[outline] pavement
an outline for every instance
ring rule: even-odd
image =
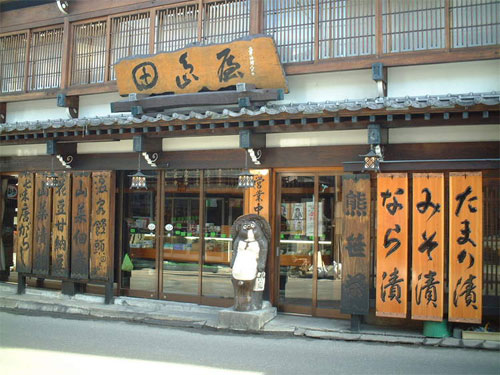
[[[129,297],[115,297],[112,304],[104,305],[104,297],[86,294],[79,294],[68,296],[57,291],[27,287],[25,294],[17,295],[17,284],[0,283],[0,311],[23,314],[58,316],[67,318],[82,319],[112,320],[153,325],[205,329],[224,332],[235,331],[239,333],[290,336],[317,339],[350,341],[442,347],[493,350],[500,351],[500,341],[466,340],[452,337],[440,338],[429,338],[419,332],[384,326],[377,326],[362,324],[359,332],[350,332],[350,320],[319,318],[279,313],[261,329],[257,331],[241,331],[222,328],[218,326],[218,314],[224,308],[169,301],[163,301]]]

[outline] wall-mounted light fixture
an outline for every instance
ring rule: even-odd
[[[144,175],[141,170],[141,155],[142,154],[138,153],[138,169],[136,173],[128,176],[131,177],[131,182],[130,189],[147,189],[147,184],[146,180],[148,176]]]
[[[69,11],[69,1],[67,0],[56,0],[56,3],[58,8],[63,14],[67,15]]]
[[[54,140],[49,140],[46,144],[46,153],[51,156],[51,171],[47,175],[45,183],[47,187],[52,188],[57,187],[59,183],[58,178],[54,171],[54,159],[58,160],[64,168],[69,169],[71,168],[71,164],[73,161],[77,151],[76,147],[76,143],[58,143]]]
[[[388,140],[388,130],[385,128],[381,128],[380,124],[368,124],[368,144],[370,145],[370,149],[368,153],[364,155],[360,155],[363,159],[363,163],[362,172],[380,172],[380,162],[382,162],[384,158],[383,155],[383,149],[380,145],[387,144]]]

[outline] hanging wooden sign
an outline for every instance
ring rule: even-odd
[[[90,172],[76,172],[73,174],[72,193],[72,214],[71,255],[71,277],[74,279],[88,279],[89,273],[89,269],[90,219],[91,181]]]
[[[69,277],[70,273],[70,233],[71,193],[71,175],[68,173],[57,173],[59,185],[53,189],[53,203],[52,226],[52,255],[51,274],[60,277]]]
[[[408,278],[407,274],[408,262],[408,246],[407,242],[408,234],[407,226],[408,220],[408,183],[407,174],[384,174],[377,174],[377,261],[376,316],[406,318],[407,312],[407,288]]]
[[[264,169],[262,170],[250,170],[254,177],[254,187],[245,190],[246,196],[245,214],[256,214],[263,217],[269,222],[270,220],[270,174],[268,169]]]
[[[120,60],[115,66],[118,89],[121,96],[133,93],[151,94],[172,93],[178,94],[198,92],[203,89],[211,91],[241,83],[255,84],[257,88],[283,88],[288,93],[286,81],[274,41],[271,37],[265,36],[248,37],[230,43],[190,47],[177,51],[147,56],[133,56]]]
[[[423,174],[413,174],[413,203],[412,248],[412,319],[432,321],[442,321],[444,302],[444,247],[444,177],[443,173]]]
[[[34,213],[34,177],[33,173],[23,173],[19,175],[18,182],[18,216],[17,220],[18,230],[17,229],[18,234],[16,254],[16,271],[20,273],[30,273],[32,269],[33,232]]]
[[[101,280],[105,281],[110,280],[112,274],[113,258],[114,220],[114,173],[108,171],[104,172],[92,172],[92,197],[91,216],[90,239],[90,278],[96,280]]]
[[[342,244],[342,278],[341,313],[363,315],[368,314],[369,310],[370,243],[370,176],[366,174],[351,174],[342,176],[342,190],[343,194],[342,211],[343,215]]]
[[[449,308],[448,317],[449,321],[469,323],[481,323],[482,311],[482,285],[483,225],[482,221],[483,211],[482,176],[481,172],[452,173],[449,178],[449,264],[449,273],[448,277],[449,287]]]
[[[37,275],[49,275],[50,267],[51,230],[52,208],[52,190],[46,187],[46,173],[37,173],[35,177],[35,211],[34,209],[35,227],[34,240],[36,244],[33,249],[33,273]]]

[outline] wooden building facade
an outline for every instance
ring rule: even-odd
[[[498,316],[500,293],[500,84],[499,80],[500,8],[499,0],[436,0],[431,2],[343,0],[338,1],[212,0],[69,1],[64,15],[53,2],[19,8],[6,1],[0,15],[0,151],[2,239],[2,279],[42,283],[41,279],[62,281],[63,288],[88,287],[86,291],[223,306],[232,305],[230,226],[242,213],[258,213],[270,222],[273,234],[266,279],[266,297],[282,311],[329,317],[363,315],[404,319],[481,323],[485,316]],[[287,80],[284,87],[250,86],[242,71],[231,70],[222,91],[146,96],[140,92],[122,92],[117,80],[119,59],[170,52],[247,40],[261,35],[272,36]],[[176,85],[180,88],[201,79],[201,66],[179,58],[185,71]],[[148,176],[146,189],[130,189],[131,176],[140,169]],[[238,175],[248,168],[253,175],[253,188],[238,188]],[[47,186],[47,175],[55,172],[59,182],[56,187]],[[235,69],[238,58],[223,60]],[[250,50],[250,59],[260,59]]]

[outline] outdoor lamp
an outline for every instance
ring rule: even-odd
[[[131,182],[130,189],[147,189],[147,185],[146,180],[148,176],[144,175],[141,171],[140,161],[141,155],[142,154],[138,153],[138,169],[136,173],[128,176],[131,177]]]
[[[58,177],[55,173],[54,170],[54,155],[52,155],[51,158],[51,172],[47,174],[45,182],[46,187],[49,188],[55,188],[59,186],[59,182]]]
[[[364,155],[360,155],[363,159],[363,167],[361,171],[363,172],[367,171],[372,172],[380,172],[380,162],[384,159],[379,145],[374,146],[372,145],[368,153]]]

